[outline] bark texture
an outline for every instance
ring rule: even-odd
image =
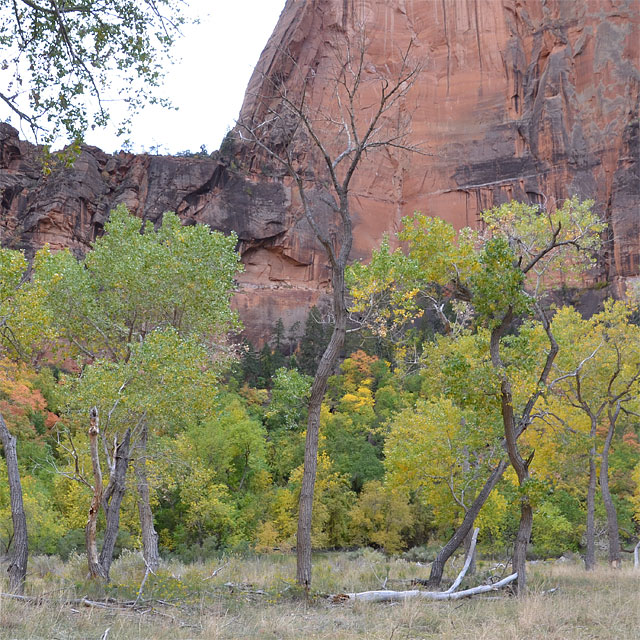
[[[304,468],[300,495],[297,534],[297,583],[306,589],[310,588],[312,567],[311,560],[312,543],[311,538],[313,502],[316,474],[320,413],[329,377],[332,373],[344,343],[346,333],[347,313],[345,298],[344,265],[335,270],[332,278],[335,325],[330,341],[320,361],[311,389],[305,447]]]
[[[517,593],[523,596],[526,592],[526,554],[531,534],[533,521],[533,512],[525,486],[529,476],[529,466],[531,459],[525,461],[522,457],[517,442],[518,437],[528,423],[529,415],[535,403],[535,396],[530,398],[517,426],[514,412],[512,390],[510,381],[500,354],[500,343],[503,336],[513,321],[513,311],[511,306],[499,325],[492,329],[490,343],[490,352],[492,364],[500,376],[500,400],[506,447],[510,462],[516,472],[520,489],[523,490],[520,500],[520,522],[512,557],[512,568],[517,577]],[[552,361],[555,356],[552,339],[552,347],[547,360],[540,380],[545,381],[551,366]],[[547,321],[545,327],[551,339]]]
[[[619,536],[617,513],[609,488],[609,455],[611,444],[615,430],[615,421],[610,419],[610,423],[602,452],[599,478],[601,493],[607,516],[607,529],[609,548],[608,560],[611,566],[617,568],[621,567],[621,552]]]
[[[106,524],[102,548],[100,553],[99,562],[105,577],[108,581],[115,546],[119,529],[120,510],[126,487],[126,477],[129,461],[131,431],[128,428],[121,442],[116,445],[113,456],[114,460],[110,475],[109,481],[102,498],[102,505],[106,518]]]
[[[16,439],[9,431],[2,415],[0,413],[0,441],[3,445],[8,477],[13,528],[12,548],[9,565],[7,570],[9,574],[9,588],[12,593],[21,595],[24,591],[28,558],[28,544],[26,514],[25,515],[16,446]]]
[[[94,407],[90,411],[90,425],[88,431],[93,477],[93,493],[89,511],[87,523],[85,529],[85,537],[89,577],[94,578],[106,579],[106,575],[100,563],[97,548],[97,522],[103,494],[103,481],[98,448],[99,426],[98,408]]]
[[[590,439],[592,443],[589,452],[589,474],[587,498],[586,540],[585,563],[585,569],[588,571],[595,569],[595,500],[597,479],[596,460],[596,428],[597,424],[594,415],[591,416]]]
[[[159,566],[160,557],[158,547],[158,535],[155,529],[153,515],[150,502],[150,492],[146,468],[147,460],[148,426],[144,424],[138,444],[138,450],[134,465],[136,478],[138,497],[137,501],[141,528],[143,547],[143,557],[148,568],[153,571]]]

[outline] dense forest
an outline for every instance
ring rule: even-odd
[[[350,330],[322,406],[311,540],[316,550],[370,546],[388,553],[432,559],[476,504],[483,486],[501,470],[474,518],[482,551],[508,556],[517,537],[524,495],[534,514],[528,556],[544,558],[570,551],[586,552],[587,568],[596,549],[608,549],[611,564],[620,563],[620,547],[634,546],[640,524],[640,331],[636,298],[608,302],[589,319],[548,294],[589,268],[603,228],[587,204],[573,199],[553,213],[515,202],[485,213],[485,231],[455,231],[445,222],[416,215],[404,221],[405,251],[380,247],[368,265],[357,263],[348,270]],[[83,260],[44,247],[30,264],[18,250],[0,252],[2,336],[0,388],[4,448],[15,437],[30,554],[93,554],[95,575],[108,577],[111,560],[121,549],[143,547],[149,563],[170,555],[188,561],[227,551],[285,551],[294,548],[309,396],[313,375],[331,334],[330,317],[313,308],[305,326],[285,332],[281,321],[261,350],[239,338],[240,324],[230,304],[240,266],[235,239],[199,225],[185,226],[170,212],[157,229],[120,209],[114,210],[103,234]],[[515,413],[528,416],[515,435],[528,471],[525,481],[506,463],[504,385],[508,381]],[[16,541],[6,464],[0,468],[0,545],[9,554]],[[492,349],[507,307],[510,323],[500,337],[499,367]],[[534,307],[542,309],[547,322],[533,319]]]

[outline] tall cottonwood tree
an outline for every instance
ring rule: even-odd
[[[441,220],[418,215],[404,220],[404,229],[399,237],[408,243],[408,256],[398,249],[392,261],[387,253],[377,253],[368,267],[357,265],[354,269],[354,309],[364,311],[377,290],[376,278],[378,257],[398,270],[382,283],[385,288],[394,287],[393,301],[400,309],[396,316],[403,319],[419,313],[418,297],[421,292],[429,301],[444,295],[471,306],[477,324],[486,326],[490,335],[487,347],[487,354],[498,382],[494,397],[500,409],[505,450],[518,478],[520,493],[520,522],[512,558],[513,571],[518,573],[518,592],[526,592],[526,553],[533,525],[533,509],[528,489],[531,477],[529,468],[534,452],[525,453],[517,441],[535,418],[536,405],[544,393],[559,348],[542,301],[546,286],[561,270],[580,269],[592,263],[590,253],[599,246],[599,235],[605,227],[591,210],[592,201],[581,203],[574,197],[553,210],[512,202],[482,213],[484,228],[481,233],[466,229],[456,233],[452,226]],[[534,381],[524,394],[514,392],[522,383],[518,373],[519,359],[512,356],[507,348],[528,324],[521,324],[526,317],[535,317],[546,338],[545,352],[536,374],[527,376]],[[498,465],[476,497],[455,537],[462,542],[480,509],[504,470],[503,465]],[[376,313],[368,315],[375,325]]]
[[[421,66],[412,59],[411,47],[400,53],[381,70],[368,63],[367,50],[369,42],[363,28],[352,35],[337,36],[333,44],[335,57],[323,71],[325,82],[329,83],[330,102],[315,106],[309,98],[311,87],[307,73],[289,52],[281,52],[292,71],[286,82],[274,77],[262,78],[263,93],[254,96],[254,115],[237,123],[236,130],[241,140],[253,145],[294,181],[303,215],[324,250],[331,269],[331,309],[333,329],[329,342],[320,360],[311,389],[305,447],[304,470],[300,495],[297,535],[297,583],[307,590],[311,584],[311,527],[314,489],[316,477],[320,412],[328,381],[344,344],[348,318],[346,297],[345,272],[353,243],[353,227],[351,194],[353,179],[365,157],[375,151],[419,151],[408,144],[409,124],[398,108],[417,79]]]
[[[239,326],[236,313],[231,310],[230,302],[239,265],[235,236],[214,232],[204,225],[183,226],[175,214],[167,213],[157,231],[120,207],[113,211],[103,234],[81,263],[67,251],[54,255],[47,271],[40,276],[53,317],[71,353],[78,357],[83,368],[81,375],[66,386],[68,409],[85,423],[89,407],[96,406],[101,417],[100,440],[111,478],[102,496],[102,505],[107,516],[107,529],[101,563],[106,577],[117,530],[119,508],[129,459],[123,461],[125,449],[132,447],[145,561],[154,569],[159,559],[147,474],[147,447],[153,431],[190,412],[189,393],[200,384],[212,390],[220,364],[226,360],[224,346],[228,332]],[[194,403],[193,410],[203,409]]]

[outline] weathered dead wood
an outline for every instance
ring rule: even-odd
[[[148,578],[149,574],[156,576],[151,566],[149,565],[144,557],[144,554],[142,554],[143,561],[145,562],[145,573],[140,585],[136,598],[134,602],[134,607],[138,602],[142,595],[145,584]]]
[[[102,474],[99,457],[98,441],[99,431],[99,419],[97,407],[93,407],[90,411],[90,423],[88,431],[92,466],[94,479],[92,500],[90,506],[87,523],[85,529],[86,550],[87,554],[89,577],[94,578],[107,578],[99,561],[97,546],[97,522],[103,494],[103,485]]]
[[[634,548],[634,568],[636,569],[640,569],[640,560],[639,556],[640,548],[640,541],[638,541],[638,542]]]
[[[445,593],[451,593],[455,592],[461,583],[469,568],[473,559],[479,530],[479,528],[475,528],[463,567],[456,579],[449,589],[446,590]]]
[[[475,528],[464,565],[452,585],[444,592],[413,590],[404,591],[382,590],[343,594],[332,596],[332,602],[336,603],[357,600],[372,602],[402,601],[415,598],[438,600],[455,600],[479,594],[497,590],[517,579],[517,572],[491,585],[482,585],[458,592],[456,592],[467,572],[474,556],[479,528]]]
[[[259,595],[265,595],[267,592],[261,589],[255,589],[252,584],[227,582],[223,586],[229,588],[231,592],[238,592],[246,594]]]
[[[129,609],[135,606],[135,601],[117,601],[111,599],[102,601],[91,600],[85,597],[65,600],[61,600],[52,598],[47,598],[43,596],[27,596],[0,592],[0,598],[5,598],[18,600],[32,604],[40,605],[47,602],[72,606],[75,605],[80,605],[89,607],[113,609]]]
[[[332,602],[351,601],[381,602],[402,601],[411,599],[446,600],[456,600],[480,594],[498,590],[517,580],[517,574],[515,573],[494,584],[488,585],[482,585],[461,591],[457,592],[433,592],[417,590],[401,591],[384,590],[342,594],[332,597]]]
[[[218,575],[219,572],[230,563],[227,561],[219,567],[214,570],[210,575],[204,578],[202,578],[202,581],[206,581]]]
[[[40,598],[11,593],[0,593],[0,598],[14,599],[17,600],[29,602],[39,602]]]

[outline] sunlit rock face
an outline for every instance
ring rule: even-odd
[[[353,257],[366,257],[386,233],[397,232],[402,217],[416,210],[446,219],[458,227],[477,224],[480,210],[513,199],[550,203],[574,195],[595,200],[597,209],[609,220],[609,240],[598,268],[589,278],[609,281],[612,292],[620,294],[626,281],[640,274],[640,140],[638,131],[640,34],[638,0],[288,0],[248,87],[241,118],[261,118],[259,97],[277,82],[285,87],[292,74],[292,58],[308,80],[307,98],[311,107],[323,108],[332,101],[332,66],[337,42],[364,29],[367,37],[366,64],[373,71],[397,68],[400,53],[412,42],[411,57],[423,65],[419,78],[397,116],[411,126],[411,139],[424,153],[382,152],[365,159],[352,187],[352,209],[355,221]],[[141,217],[157,221],[165,209],[176,210],[183,219],[238,233],[245,268],[236,302],[251,338],[266,337],[280,316],[288,326],[304,319],[309,307],[321,299],[330,275],[324,254],[300,215],[296,194],[289,180],[271,168],[254,148],[229,145],[213,158],[179,158],[128,154],[110,155],[86,146],[74,167],[44,178],[38,168],[36,148],[20,141],[12,128],[0,124],[0,187],[2,191],[2,243],[31,250],[48,241],[53,247],[69,246],[80,255],[100,232],[111,206],[123,201]],[[299,148],[300,155],[314,165],[308,148]],[[331,224],[318,199],[320,217]]]

